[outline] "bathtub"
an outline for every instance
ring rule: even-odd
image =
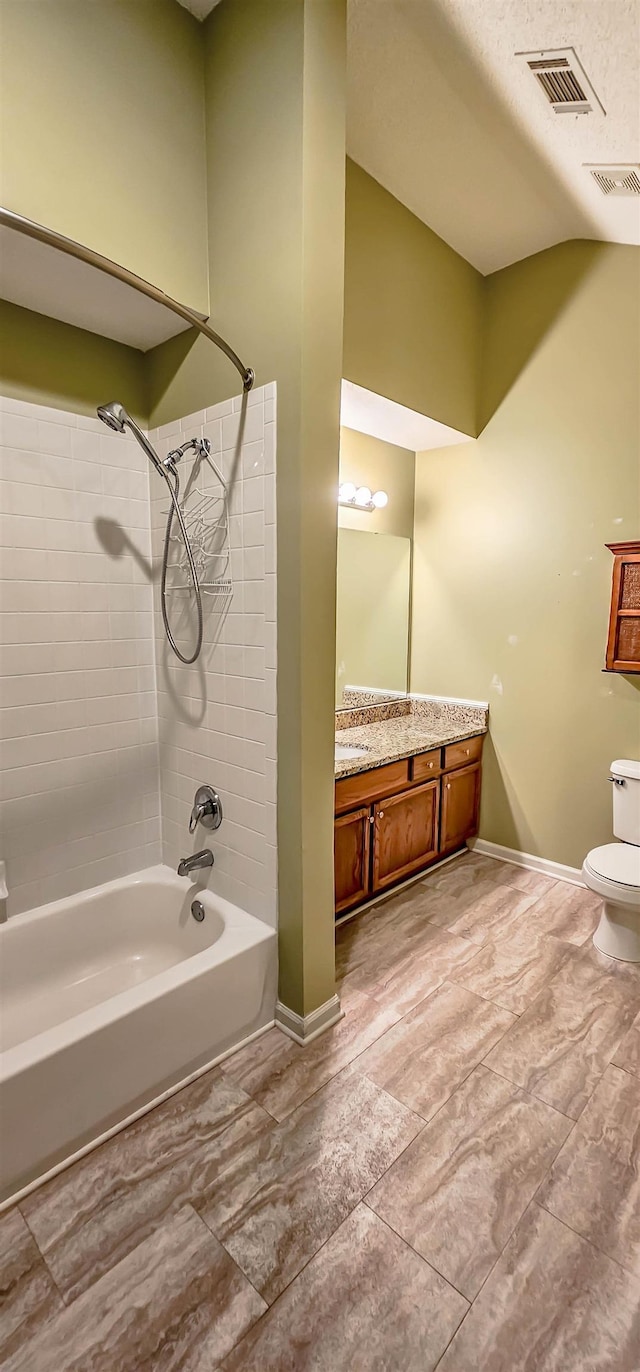
[[[276,934],[267,925],[193,882],[177,877],[169,868],[158,866],[13,917],[0,928],[0,1203],[6,1202],[206,1069],[273,1020],[275,1000]],[[190,910],[195,897],[203,902],[205,920],[197,923]]]

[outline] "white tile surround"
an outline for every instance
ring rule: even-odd
[[[162,814],[163,860],[174,867],[181,856],[211,845],[216,863],[208,885],[242,908],[275,926],[277,905],[276,796],[276,622],[275,383],[241,396],[152,431],[150,436],[161,456],[191,437],[205,437],[228,485],[230,570],[234,590],[226,615],[219,614],[216,601],[205,596],[205,641],[200,659],[192,667],[182,666],[167,646],[159,611],[159,588],[156,583],[156,650]],[[221,794],[225,816],[222,828],[213,835],[200,827],[193,838],[188,833],[188,819],[197,785],[211,783]],[[161,559],[168,495],[152,472],[152,532],[155,563]],[[192,646],[196,620],[193,611],[178,645],[184,650]],[[183,489],[193,462],[187,455],[179,464]],[[219,492],[218,483],[209,474],[204,488]]]
[[[231,476],[231,535],[234,593],[223,625],[206,615],[204,653],[192,669],[168,659],[158,603],[154,622],[150,523],[166,505],[165,493],[134,439],[109,433],[98,420],[0,398],[0,740],[1,756],[0,855],[7,861],[11,914],[164,860],[172,865],[195,846],[186,825],[196,783],[209,780],[222,794],[226,821],[215,836],[198,830],[196,847],[212,842],[216,859],[209,885],[273,925],[276,921],[275,771],[275,386],[250,394],[242,441],[239,445],[240,398],[153,433],[164,448],[204,431]]]

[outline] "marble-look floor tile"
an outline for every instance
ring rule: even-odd
[[[48,1327],[62,1307],[63,1303],[32,1236],[19,1210],[15,1209],[0,1216],[0,1365],[4,1366],[6,1359],[29,1339],[33,1338],[44,1328]]]
[[[476,895],[454,896],[437,907],[430,908],[428,917],[431,922],[477,944],[509,938],[513,933],[530,929],[530,912],[535,902],[535,896],[507,886],[494,884],[489,889]]]
[[[458,892],[463,893],[473,886],[487,889],[490,885],[499,883],[503,864],[483,855],[467,850],[431,872],[427,872],[421,884],[426,892],[441,891]]]
[[[534,894],[537,898],[551,891],[558,883],[556,879],[550,877],[543,873],[520,866],[512,862],[498,861],[499,873],[497,879],[500,883],[530,894]]]
[[[21,1206],[43,1255],[65,1299],[73,1299],[150,1234],[159,1220],[189,1201],[202,1197],[243,1146],[274,1125],[272,1119],[216,1068],[188,1086],[27,1197]]]
[[[411,953],[419,954],[423,947],[426,932],[430,929],[424,897],[410,888],[393,899],[368,911],[352,923],[359,927],[344,926],[340,932],[344,936],[336,943],[336,975],[342,991],[346,989],[369,993],[380,981],[402,965]]]
[[[519,1016],[535,998],[543,986],[559,969],[571,952],[568,945],[549,937],[539,937],[525,928],[517,929],[506,938],[486,943],[450,977],[457,983]]]
[[[207,1202],[197,1209],[246,1275],[270,1303],[275,1299],[422,1128],[422,1121],[365,1078],[348,1074],[329,1083],[261,1140],[244,1150],[229,1168]]]
[[[346,999],[344,1017],[333,1027],[303,1048],[276,1028],[246,1046],[223,1064],[222,1073],[245,1091],[280,1122],[306,1099],[335,1076],[371,1043],[398,1020],[398,1014],[366,996],[353,994]]]
[[[640,981],[626,971],[626,965],[604,957],[590,946],[570,957],[486,1059],[488,1066],[567,1115],[577,1119],[634,1018],[640,1001]]]
[[[368,994],[380,1003],[393,1009],[401,1016],[405,1016],[444,982],[457,978],[458,971],[475,954],[476,946],[472,942],[430,925],[425,924],[419,946],[408,952],[388,970],[380,972],[377,968],[370,982]]]
[[[354,1071],[364,1075],[426,1120],[430,1120],[456,1088],[516,1021],[512,1014],[458,986],[445,983],[359,1057],[354,1064]]]
[[[197,1372],[216,1366],[265,1309],[265,1304],[222,1247],[190,1207],[185,1207],[142,1243],[60,1314],[52,1324],[25,1344],[4,1364],[4,1372],[107,1372]]]
[[[620,1044],[613,1057],[611,1062],[640,1079],[640,1014]]]
[[[599,922],[602,906],[602,899],[586,888],[558,881],[552,889],[540,897],[530,912],[529,919],[532,929],[539,934],[550,934],[564,941],[578,946],[590,939]]]
[[[377,1217],[360,1205],[226,1360],[223,1372],[375,1372],[431,1372],[468,1308],[467,1302]]]
[[[606,1070],[536,1198],[546,1209],[623,1266],[640,1275],[640,1081],[620,1068],[610,1066]]]
[[[482,1066],[478,1068],[449,1100],[436,1117],[379,1182],[367,1198],[367,1204],[465,1296],[474,1299],[572,1127],[566,1118],[517,1089]]]
[[[534,1203],[527,1212],[439,1364],[437,1372],[639,1372],[640,1316],[636,1279]]]

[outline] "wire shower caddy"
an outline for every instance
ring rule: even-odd
[[[211,455],[208,440],[191,440],[196,454],[180,503],[202,594],[208,597],[222,609],[232,596],[233,588],[231,570],[228,487],[220,469]],[[193,591],[186,551],[179,528],[175,523],[169,541],[173,555],[169,564],[171,579],[167,585],[167,592],[188,595]],[[210,472],[216,480],[212,488],[205,479]]]

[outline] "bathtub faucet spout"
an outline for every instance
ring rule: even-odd
[[[207,849],[194,854],[181,860],[178,865],[177,872],[179,876],[188,876],[192,871],[211,867],[214,863],[214,857],[212,852]]]

